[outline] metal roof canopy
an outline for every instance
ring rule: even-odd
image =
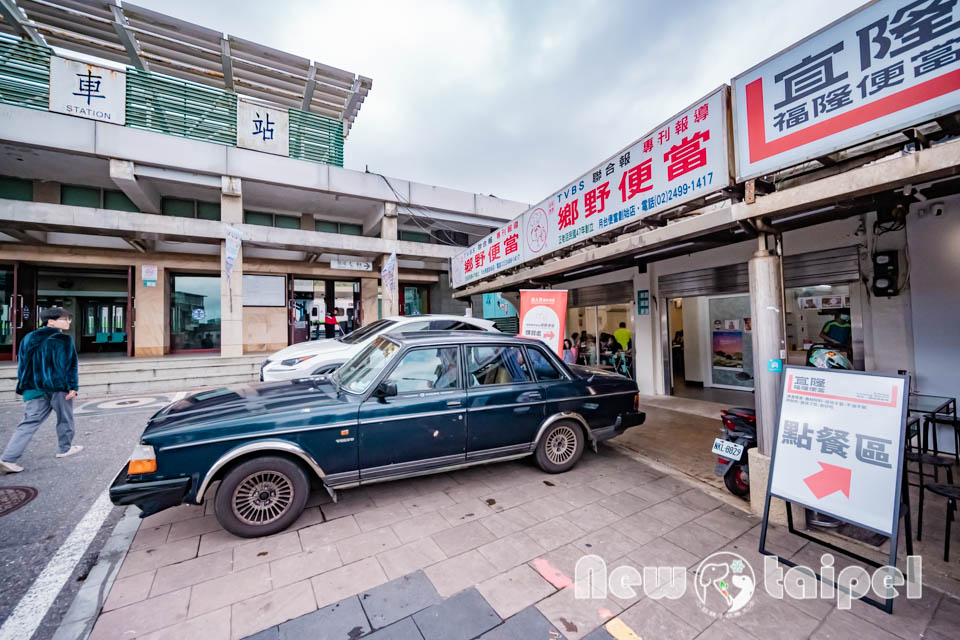
[[[215,87],[341,120],[346,137],[372,84],[371,79],[131,4],[120,4],[120,0],[0,0],[0,31],[21,35],[45,46],[56,47]]]

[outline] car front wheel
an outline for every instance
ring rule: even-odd
[[[229,532],[241,537],[257,537],[269,535],[283,530],[295,521],[303,511],[309,493],[309,480],[301,467],[289,459],[275,456],[265,456],[243,462],[229,471],[218,488],[215,500],[215,512],[218,522]]]
[[[562,473],[573,467],[582,455],[584,447],[584,435],[579,426],[569,421],[560,421],[548,427],[541,437],[536,450],[536,460],[539,467],[549,473]]]

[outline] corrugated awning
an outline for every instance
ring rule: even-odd
[[[0,5],[0,31],[18,34],[43,44],[235,92],[277,104],[336,118],[344,123],[344,136],[348,134],[372,85],[371,79],[128,3],[121,5],[112,0],[4,0]]]

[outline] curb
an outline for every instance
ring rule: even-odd
[[[86,640],[90,633],[114,582],[140,524],[139,511],[136,507],[130,505],[116,525],[100,552],[96,563],[89,573],[82,588],[78,591],[54,635],[52,640]]]

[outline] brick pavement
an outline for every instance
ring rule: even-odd
[[[760,575],[764,565],[758,552],[758,520],[675,477],[664,475],[605,446],[598,455],[588,451],[574,471],[547,476],[526,461],[498,464],[342,492],[336,505],[318,494],[298,522],[286,532],[255,540],[236,538],[220,529],[211,514],[212,504],[176,507],[144,520],[91,634],[91,640],[185,638],[236,640],[243,638],[355,638],[433,640],[531,638],[764,638],[949,638],[960,628],[960,600],[927,587],[921,600],[898,600],[892,617],[856,601],[849,612],[822,601],[777,601],[759,589],[750,608],[739,618],[719,621],[702,612],[693,592],[694,570],[701,560],[718,549],[740,553]],[[568,586],[577,560],[585,554],[598,554],[611,566],[671,565],[688,568],[688,591],[679,599],[648,597],[641,591],[630,599],[577,600]],[[801,539],[772,530],[768,545],[786,556],[808,561],[818,554]]]

